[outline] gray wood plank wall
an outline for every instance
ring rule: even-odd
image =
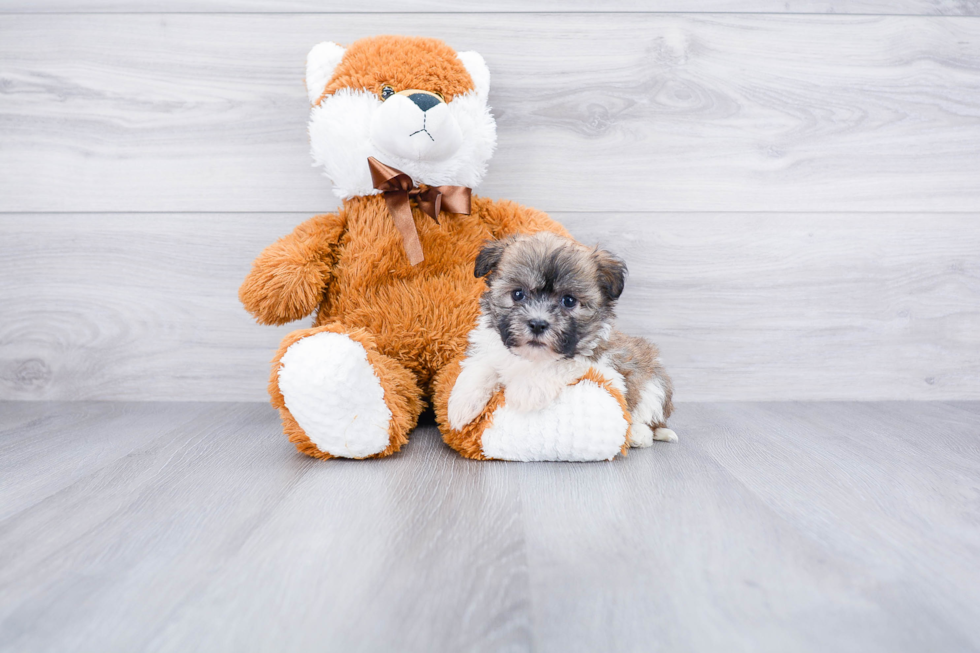
[[[497,0],[491,3],[481,0],[378,0],[356,4],[346,0],[3,0],[0,4],[0,13],[48,13],[52,12],[115,13],[225,13],[238,12],[261,13],[347,13],[355,10],[359,13],[395,13],[416,12],[439,13],[525,13],[548,12],[616,13],[808,13],[898,15],[980,15],[980,4],[975,0],[848,0],[844,2],[829,0],[659,0],[652,2],[648,0]]]
[[[397,16],[385,2],[342,14],[346,4],[293,2],[0,2],[0,399],[261,400],[271,352],[289,328],[255,326],[236,302],[236,287],[261,248],[306,218],[337,206],[327,182],[308,162],[303,66],[306,50],[319,40],[347,41],[379,32],[427,34],[484,54],[493,75],[491,102],[498,120],[499,147],[481,194],[514,199],[551,212],[583,240],[603,243],[626,257],[632,272],[620,313],[623,327],[659,342],[683,400],[801,399],[979,399],[980,395],[980,24],[980,3],[915,0],[847,3],[728,0],[657,4],[657,12],[622,13],[640,7],[637,2],[594,3],[399,3]]]

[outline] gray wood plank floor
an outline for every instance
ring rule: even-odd
[[[264,403],[0,403],[0,650],[7,651],[526,651],[963,651],[980,649],[980,403],[838,403],[682,404],[673,423],[682,439],[603,464],[523,464],[466,462],[443,446],[432,423],[422,424],[403,453],[382,461],[314,461],[298,455],[280,434],[275,413]]]

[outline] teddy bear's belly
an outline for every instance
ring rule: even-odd
[[[469,332],[474,328],[479,312],[479,297],[485,288],[483,280],[474,278],[470,263],[445,271],[437,276],[423,276],[402,278],[358,290],[340,284],[341,290],[331,304],[329,313],[320,313],[316,323],[342,322],[345,326],[366,328],[373,336],[380,352],[397,360],[415,373],[423,390],[428,392],[428,386],[437,371],[465,351]]]

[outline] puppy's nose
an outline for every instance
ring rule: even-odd
[[[413,93],[407,96],[410,100],[424,112],[437,105],[440,103],[440,99],[435,95],[427,93]]]
[[[549,325],[547,321],[539,319],[533,319],[528,321],[528,325],[530,329],[534,335],[539,335],[548,329]]]

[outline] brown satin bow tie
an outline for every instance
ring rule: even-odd
[[[388,208],[396,227],[402,236],[403,245],[411,265],[416,265],[424,260],[422,249],[412,214],[410,200],[415,199],[420,209],[437,222],[441,210],[459,214],[470,214],[471,206],[471,189],[463,186],[415,186],[410,176],[392,167],[385,165],[373,157],[368,157],[368,162],[372,177],[374,188],[383,192]]]

